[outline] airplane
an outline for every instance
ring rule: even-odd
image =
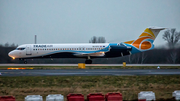
[[[137,38],[139,39],[124,42],[118,43],[90,43],[70,44],[26,44],[18,46],[16,49],[8,53],[9,56],[13,59],[18,58],[19,60],[23,60],[25,64],[27,63],[26,59],[43,58],[83,58],[87,59],[85,61],[86,64],[91,64],[93,58],[107,58],[120,57],[133,54],[150,50],[154,48],[154,44],[153,43],[160,31],[165,29],[167,28],[157,27],[148,27],[150,28],[146,28],[142,34]]]

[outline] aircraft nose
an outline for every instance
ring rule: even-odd
[[[8,53],[8,56],[14,59],[15,59],[14,52],[12,51]]]
[[[7,54],[9,55],[7,56],[12,57],[12,51]]]

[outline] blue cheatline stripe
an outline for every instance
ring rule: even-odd
[[[109,43],[109,45],[107,46],[116,45],[119,43]]]

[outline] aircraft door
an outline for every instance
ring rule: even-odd
[[[26,45],[26,55],[32,55],[31,50],[31,45]]]

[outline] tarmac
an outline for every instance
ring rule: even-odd
[[[18,76],[103,76],[107,75],[116,76],[126,76],[143,75],[180,75],[180,69],[61,69],[51,70],[53,69],[48,70],[44,69],[36,70],[30,69],[32,70],[0,70],[1,76],[11,76],[9,77]]]
[[[78,64],[0,64],[0,66],[78,66]],[[180,64],[126,64],[126,66],[180,66]],[[123,64],[86,64],[86,66],[123,66]]]

